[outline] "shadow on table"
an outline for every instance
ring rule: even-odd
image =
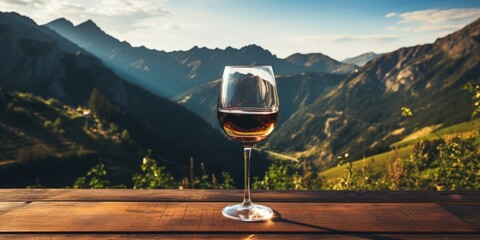
[[[297,225],[310,228],[321,230],[325,231],[326,233],[343,234],[362,238],[366,239],[379,240],[394,240],[398,238],[387,237],[385,236],[378,236],[373,234],[365,233],[363,234],[347,232],[342,230],[313,225],[313,224],[304,223],[287,219],[283,218],[282,217],[280,213],[274,210],[274,217],[270,220],[273,222],[280,222]]]

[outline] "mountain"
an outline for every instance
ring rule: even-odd
[[[337,61],[323,54],[319,53],[315,53],[305,54],[296,53],[289,56],[285,60],[293,64],[307,68],[311,71],[326,73],[335,73],[346,74],[354,71],[356,68],[353,64],[342,63]]]
[[[45,27],[37,26],[29,19],[13,13],[0,13],[0,86],[9,91],[29,92],[44,98],[55,98],[70,106],[85,106],[90,102],[94,102],[91,96],[96,96],[105,112],[104,116],[105,120],[115,122],[121,128],[128,130],[133,138],[145,149],[153,149],[165,165],[176,165],[177,178],[186,176],[188,159],[192,156],[199,162],[204,162],[207,169],[220,175],[220,171],[229,171],[237,181],[242,178],[242,173],[235,164],[229,163],[230,159],[237,158],[241,150],[240,146],[230,142],[198,116],[185,108],[175,103],[151,93],[119,77],[96,58],[78,51],[73,54],[62,50],[59,46],[72,44],[67,42],[57,43],[61,37],[55,32],[44,33],[49,30]],[[256,156],[255,174],[263,173],[268,162],[261,156]],[[127,159],[121,161],[138,161],[138,159]],[[31,22],[27,27],[23,22]],[[41,36],[39,40],[34,36]]]
[[[345,78],[345,75],[320,73],[313,73],[304,73],[292,75],[281,75],[276,77],[277,88],[281,105],[279,117],[277,124],[277,128],[290,118],[297,110],[309,105],[319,96],[327,92]],[[218,79],[196,87],[174,98],[179,104],[183,105],[203,118],[213,126],[218,127],[216,112],[217,108],[218,90],[221,80]]]
[[[383,54],[367,64],[357,73],[353,73],[330,91],[318,97],[313,103],[297,112],[278,129],[276,135],[269,140],[270,146],[273,150],[281,152],[297,152],[296,156],[313,161],[322,168],[333,166],[335,157],[347,151],[354,160],[390,149],[391,144],[413,131],[415,125],[419,128],[436,124],[450,125],[470,119],[472,110],[471,95],[462,88],[469,81],[480,82],[480,19],[458,31],[437,40],[433,44],[429,44],[399,49],[393,52]],[[401,107],[407,107],[413,110],[413,119],[401,118]]]
[[[357,56],[345,59],[341,62],[351,64],[361,67],[363,66],[370,61],[376,58],[376,57],[380,55],[373,52],[368,52]]]
[[[35,39],[39,41],[47,42],[51,42],[55,43],[58,48],[62,51],[69,53],[74,53],[81,52],[86,53],[80,47],[70,41],[66,41],[66,39],[52,30],[48,28],[39,28],[35,22],[29,18],[23,17],[17,13],[13,12],[9,13],[3,13],[0,20],[0,24],[4,24],[12,26],[19,26],[19,28],[15,30],[16,34],[19,38],[28,39]]]
[[[5,90],[0,87],[0,187],[22,187],[38,184],[50,187],[64,187],[73,183],[74,179],[85,174],[88,169],[99,162],[99,158],[110,167],[116,169],[110,181],[124,183],[137,168],[142,157],[139,153],[144,151],[136,141],[128,136],[128,131],[120,128],[113,122],[105,122],[98,124],[98,119],[85,108],[73,109],[52,98],[46,99],[27,93],[13,92]],[[137,161],[121,161],[126,159],[137,159]]]
[[[148,89],[152,92],[163,96],[170,97],[179,92],[185,90],[179,85],[180,76],[184,76],[188,73],[188,69],[171,58],[166,52],[148,49],[144,47],[133,47],[127,42],[122,42],[106,33],[101,29],[92,21],[88,20],[76,26],[64,18],[60,18],[45,25],[99,58],[116,73],[130,82]]]
[[[228,46],[225,50],[219,49],[212,49],[195,47],[187,51],[176,51],[169,53],[170,56],[181,64],[187,66],[190,70],[188,77],[191,81],[196,82],[195,86],[199,85],[218,78],[222,76],[224,66],[233,65],[270,65],[273,67],[275,74],[281,74],[296,73],[305,71],[305,68],[290,63],[282,59],[278,58],[269,51],[257,45],[250,45],[237,49]]]
[[[131,82],[159,95],[172,98],[192,88],[221,77],[225,65],[271,65],[276,74],[295,74],[303,72],[342,73],[347,73],[354,70],[353,65],[343,64],[325,56],[314,59],[315,65],[293,63],[287,59],[280,59],[269,51],[256,45],[250,45],[237,49],[230,47],[223,49],[209,49],[204,47],[200,48],[196,46],[189,50],[183,51],[164,52],[143,47],[132,47],[128,42],[121,42],[103,31],[95,23],[90,20],[75,26],[66,19],[60,18],[45,25],[96,56],[119,75]]]

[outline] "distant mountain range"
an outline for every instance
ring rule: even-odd
[[[345,75],[339,74],[316,73],[312,72],[292,75],[281,75],[276,77],[278,92],[281,103],[281,110],[277,124],[277,128],[280,126],[300,109],[309,105],[319,97],[327,92],[345,78]],[[219,128],[216,115],[217,107],[218,89],[221,80],[220,79],[195,87],[173,99],[178,103],[190,109],[206,120],[215,127]]]
[[[194,47],[187,51],[179,51],[167,52],[150,49],[143,47],[132,47],[128,42],[121,42],[101,30],[96,24],[89,20],[76,26],[62,17],[45,25],[99,58],[108,66],[118,74],[130,82],[143,87],[159,95],[171,98],[183,93],[188,90],[221,77],[225,65],[271,65],[276,74],[292,74],[304,72],[343,73],[343,74],[351,72],[355,69],[354,65],[341,63],[321,54],[295,54],[285,59],[280,59],[267,50],[255,45],[251,45],[238,49],[229,47],[225,49],[211,49]]]
[[[363,54],[362,54],[355,57],[348,58],[343,60],[342,62],[344,63],[351,64],[361,67],[365,65],[367,63],[376,58],[376,57],[380,55],[373,52],[368,52]]]
[[[276,130],[265,144],[272,150],[315,162],[321,168],[332,167],[336,155],[346,152],[356,159],[391,149],[390,145],[413,131],[414,121],[421,127],[436,124],[449,125],[467,120],[471,117],[472,107],[470,94],[462,88],[469,81],[480,82],[479,20],[457,32],[437,40],[434,44],[430,44],[400,49],[394,52],[378,55],[357,71],[348,75],[309,73],[277,76],[277,81],[280,99],[280,120]],[[184,105],[215,125],[216,96],[220,79],[189,90],[175,99],[179,103]],[[300,65],[315,65],[315,60],[324,56],[320,54],[309,54],[303,55],[295,54],[286,59]],[[410,107],[414,112],[414,119],[401,118],[401,107]],[[357,57],[363,61],[377,54],[369,54]]]
[[[268,145],[276,151],[283,152],[296,152],[297,156],[316,161],[318,166],[329,166],[333,156],[342,151],[350,151],[352,156],[356,157],[378,152],[389,148],[389,144],[411,131],[404,119],[400,117],[400,107],[405,106],[410,107],[416,111],[416,118],[422,119],[421,123],[425,125],[436,123],[449,124],[464,120],[469,117],[470,107],[467,93],[459,87],[466,83],[467,79],[476,81],[478,77],[471,73],[478,71],[478,62],[475,55],[465,55],[469,60],[468,70],[460,72],[450,66],[456,62],[461,61],[445,53],[438,43],[443,41],[452,42],[460,40],[458,36],[455,40],[439,40],[434,44],[401,49],[397,51],[380,55],[371,52],[339,62],[320,53],[304,54],[294,54],[284,59],[280,59],[261,47],[252,45],[240,49],[228,48],[224,50],[195,47],[187,51],[161,52],[165,56],[169,56],[187,69],[187,73],[174,73],[183,79],[174,79],[172,85],[182,85],[178,91],[170,91],[167,95],[198,114],[216,127],[215,106],[218,80],[210,82],[220,76],[224,65],[245,64],[267,64],[273,66],[278,78],[281,106],[279,128],[272,135]],[[66,21],[61,19],[46,25],[68,37],[71,32],[81,33],[81,26],[89,22],[75,26],[68,24],[68,31],[54,26]],[[75,42],[87,49],[99,42],[93,37],[88,41],[80,42],[78,37],[69,37]],[[449,87],[440,80],[447,77],[457,85]],[[454,48],[476,47],[465,43]],[[457,35],[468,38],[462,29]],[[100,36],[105,33],[98,33],[99,28],[91,26]],[[475,33],[469,33],[470,38],[476,39]],[[451,93],[459,97],[454,102],[452,97]],[[106,44],[104,49],[112,49],[111,45]],[[180,93],[173,98],[171,93]],[[139,59],[135,56],[130,62]],[[105,61],[109,60],[96,54]],[[458,50],[463,53],[468,51]]]
[[[304,54],[296,53],[289,56],[285,60],[293,64],[304,67],[311,71],[323,73],[334,73],[345,74],[353,72],[357,68],[353,64],[343,63],[337,61],[321,53],[314,53]]]
[[[191,155],[195,158],[198,164],[203,161],[208,169],[220,176],[221,171],[229,171],[239,182],[242,177],[242,172],[237,170],[241,164],[241,148],[225,138],[194,113],[179,105],[120,78],[98,59],[48,28],[36,25],[32,20],[14,13],[0,13],[0,86],[7,91],[15,91],[28,92],[47,98],[54,98],[71,106],[86,106],[91,98],[93,92],[96,91],[112,105],[111,120],[130,132],[131,136],[139,143],[144,151],[149,148],[153,150],[164,165],[177,166],[175,171],[178,177],[186,176],[188,172],[187,164]],[[268,164],[262,156],[257,156],[256,163],[258,167],[256,174],[262,173]],[[237,165],[232,163],[232,159],[240,159]],[[138,159],[128,159],[124,161],[138,161]],[[1,139],[6,141],[10,139]]]
[[[469,81],[480,82],[480,19],[462,29],[443,38],[437,39],[435,43],[399,49],[393,52],[382,54],[367,64],[357,73],[352,73],[330,91],[320,95],[312,104],[300,109],[283,124],[269,141],[270,147],[276,151],[297,153],[296,156],[316,162],[318,166],[330,167],[334,165],[333,161],[336,155],[347,152],[355,159],[390,149],[389,145],[399,140],[413,130],[414,120],[421,127],[436,124],[450,125],[470,119],[473,107],[470,94],[462,88]],[[413,112],[413,119],[402,118],[400,107],[410,107]]]
[[[91,20],[75,26],[66,19],[58,19],[44,26],[38,26],[31,20],[13,13],[0,16],[0,85],[8,91],[28,91],[40,96],[57,98],[68,105],[86,105],[93,91],[97,90],[119,109],[115,122],[132,133],[132,137],[145,148],[153,148],[166,165],[190,155],[202,160],[216,172],[224,169],[241,179],[241,171],[225,159],[232,159],[237,148],[211,127],[216,125],[216,103],[220,78],[225,65],[265,64],[274,66],[280,98],[280,116],[277,128],[269,139],[262,144],[264,148],[314,162],[321,169],[334,165],[335,156],[348,152],[353,159],[367,156],[390,149],[390,145],[412,132],[414,128],[436,124],[449,125],[470,119],[472,110],[471,97],[462,87],[469,81],[480,82],[480,20],[433,43],[400,49],[382,54],[368,53],[339,62],[321,53],[302,54],[296,53],[282,60],[256,44],[240,48],[212,49],[195,47],[187,51],[167,52],[132,46],[126,42],[121,42],[105,33]],[[401,118],[401,107],[407,107],[413,110],[413,119]],[[263,156],[258,156],[256,162],[262,166],[256,170],[263,171],[267,164]]]

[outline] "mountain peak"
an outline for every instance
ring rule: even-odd
[[[371,52],[367,52],[354,57],[344,59],[342,62],[344,63],[353,64],[360,67],[364,66],[367,63],[376,58],[379,54],[373,53],[375,52],[369,51]]]
[[[243,51],[248,50],[260,50],[264,51],[265,49],[255,44],[252,44],[245,46],[240,49],[241,50]]]
[[[89,19],[89,20],[86,21],[76,26],[76,27],[80,28],[95,29],[100,29],[93,21]]]
[[[284,59],[304,59],[302,60],[307,61],[310,59],[315,58],[317,59],[322,58],[326,58],[330,59],[330,57],[324,54],[320,53],[309,53],[305,54],[299,53],[295,53]]]
[[[251,54],[258,56],[262,55],[261,56],[269,58],[270,57],[274,55],[269,51],[259,46],[254,44],[250,44],[241,48],[240,51],[248,55],[252,55]]]
[[[343,74],[352,72],[355,68],[354,65],[341,63],[325,54],[319,53],[311,53],[305,54],[299,53],[295,53],[285,58],[285,60],[296,65],[306,67],[312,69],[309,71],[314,71],[328,73],[338,73]]]
[[[36,22],[34,21],[30,18],[26,16],[20,15],[19,13],[15,12],[4,12],[0,11],[0,20],[13,19],[15,19],[15,21],[18,21],[31,26],[37,26]]]
[[[73,23],[66,19],[62,17],[63,18],[59,18],[52,21],[46,24],[47,25],[51,26],[68,27],[74,27]]]
[[[435,41],[434,45],[439,46],[444,50],[449,53],[450,57],[456,58],[463,57],[464,55],[473,53],[477,50],[480,45],[480,17],[472,23],[453,33],[446,36],[447,37],[440,38]]]

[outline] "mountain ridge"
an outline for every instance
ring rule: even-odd
[[[34,25],[26,27],[18,22],[24,21],[23,16],[0,13],[0,85],[7,90],[12,91],[29,92],[47,98],[56,98],[71,106],[87,105],[91,99],[92,94],[96,91],[103,95],[113,107],[109,115],[116,116],[115,121],[122,127],[126,129],[147,148],[151,148],[171,163],[177,161],[178,173],[182,172],[187,176],[187,160],[193,156],[199,162],[205,162],[206,167],[219,176],[222,170],[229,171],[236,180],[242,179],[242,173],[237,171],[225,159],[235,158],[235,151],[241,152],[241,147],[227,140],[217,131],[212,128],[202,119],[187,109],[169,100],[151,93],[136,85],[130,83],[119,77],[98,59],[88,54],[63,52],[56,44],[55,40],[63,38],[46,35],[45,39],[32,39],[27,36],[35,36],[44,32],[44,27]],[[258,173],[267,166],[265,158],[257,154]],[[12,17],[19,19],[15,21],[10,21]],[[47,29],[53,35],[57,34],[51,30]]]
[[[360,54],[360,55],[348,58],[345,59],[340,62],[346,63],[353,64],[357,66],[362,67],[367,63],[379,56],[380,55],[373,52],[365,52],[367,53]]]
[[[45,25],[56,31],[71,41],[81,46],[101,59],[118,74],[131,82],[143,87],[148,90],[165,97],[172,98],[194,87],[199,86],[220,77],[225,65],[272,65],[276,74],[294,74],[304,72],[321,72],[328,73],[332,71],[344,74],[355,70],[353,65],[344,64],[330,58],[318,59],[316,66],[308,66],[292,63],[285,59],[279,58],[268,50],[254,44],[248,45],[238,49],[230,47],[223,49],[216,48],[212,49],[195,46],[188,50],[167,52],[141,47],[133,47],[127,42],[121,42],[103,31],[96,24],[84,22],[76,26],[65,24],[63,19],[51,21]],[[328,64],[321,64],[322,61],[328,61]],[[335,69],[337,65],[341,67]],[[327,65],[329,67],[321,67]]]
[[[391,144],[413,130],[409,119],[402,118],[400,107],[408,107],[412,109],[415,121],[419,123],[419,127],[442,123],[449,125],[470,119],[472,110],[470,96],[462,87],[469,81],[480,82],[480,49],[479,45],[480,19],[454,33],[428,44],[402,48],[389,53],[385,53],[369,62],[357,73],[353,73],[327,94],[321,96],[313,103],[299,111],[278,130],[279,133],[272,137],[270,144],[273,150],[289,152],[297,157],[312,160],[321,168],[334,166],[334,156],[348,151],[353,158],[358,158],[389,150]],[[455,44],[467,41],[470,44]],[[452,49],[453,44],[459,49]]]
[[[284,58],[289,62],[300,66],[304,66],[312,69],[313,71],[327,73],[332,73],[347,74],[352,72],[357,68],[350,64],[340,62],[328,56],[321,53],[310,53],[306,54],[296,53]]]

